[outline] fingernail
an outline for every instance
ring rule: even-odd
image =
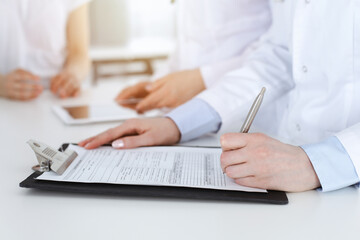
[[[141,108],[137,106],[136,105],[135,109],[139,114],[141,112]]]
[[[115,148],[123,148],[125,146],[123,140],[117,140],[112,142],[112,147]]]
[[[88,143],[83,147],[87,149],[90,145],[90,143]]]

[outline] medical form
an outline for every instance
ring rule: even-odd
[[[267,192],[266,190],[246,187],[236,184],[233,179],[228,178],[222,171],[220,164],[221,148],[203,148],[181,147],[176,146],[172,147],[151,147],[123,150],[118,150],[111,147],[103,147],[92,150],[87,150],[75,145],[69,145],[69,148],[77,152],[78,156],[61,176],[53,172],[45,172],[36,179],[39,180],[91,183],[126,184],[161,186],[186,187],[225,190],[253,192]]]

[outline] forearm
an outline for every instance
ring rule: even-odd
[[[185,97],[184,100],[188,101],[206,89],[206,88],[200,69],[196,69],[188,70],[180,72],[177,74],[178,82],[184,83],[183,84],[183,91],[184,89],[182,96]]]
[[[65,60],[64,70],[76,76],[79,80],[83,80],[86,76],[89,70],[89,58],[88,53],[89,39],[88,20],[88,16],[87,5],[83,5],[72,12],[69,16],[67,30],[67,51],[68,53],[66,61]]]
[[[4,81],[4,77],[1,73],[0,75],[0,97],[4,97],[5,95],[5,90]]]
[[[87,52],[83,52],[79,51],[80,52],[69,53],[63,68],[63,71],[67,72],[75,76],[78,80],[83,81],[87,75],[89,71],[90,67],[90,61]]]

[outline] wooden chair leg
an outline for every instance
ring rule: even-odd
[[[146,71],[145,69],[146,74],[153,75],[154,72],[151,60],[150,59],[146,59],[144,62],[146,66]]]
[[[98,65],[96,62],[93,62],[93,70],[92,85],[95,86],[96,86],[99,78]]]

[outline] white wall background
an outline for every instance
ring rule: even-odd
[[[91,42],[92,45],[103,46],[116,46],[123,45],[135,39],[150,38],[154,39],[158,38],[163,39],[174,39],[175,33],[175,10],[171,0],[93,0],[90,5]]]

